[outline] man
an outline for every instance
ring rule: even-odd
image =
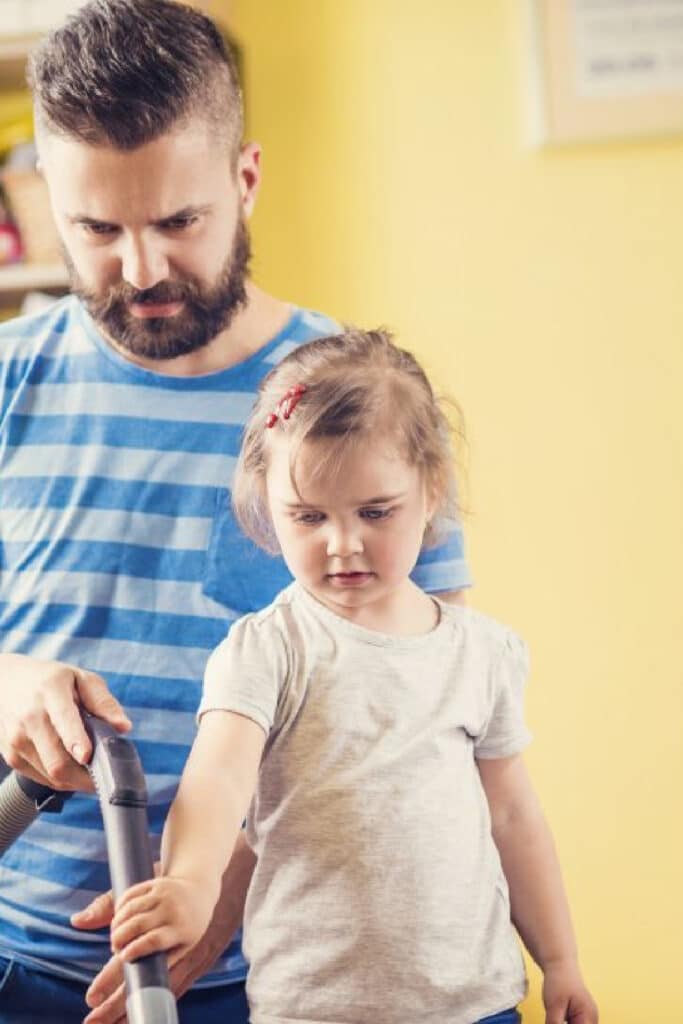
[[[246,225],[260,184],[259,147],[242,143],[241,103],[234,65],[210,19],[170,0],[92,0],[46,41],[31,62],[38,149],[75,293],[40,315],[9,322],[0,332],[0,751],[12,767],[56,787],[86,791],[89,744],[77,710],[79,703],[125,731],[130,720],[148,780],[151,830],[157,838],[191,743],[205,660],[238,615],[267,604],[290,578],[280,560],[263,555],[240,534],[231,516],[229,486],[243,423],[263,374],[293,347],[337,328],[330,319],[270,297],[248,280],[249,242]],[[93,1005],[87,1021],[122,1022],[125,1012],[118,964],[110,959],[106,926],[111,916],[108,874],[98,806],[91,794],[77,793],[57,819],[39,818],[0,862],[0,1021],[80,1022]],[[242,840],[226,871],[223,893],[205,939],[171,973],[176,993],[203,978],[180,1002],[183,1022],[246,1022],[245,966],[235,942],[226,949],[238,925],[254,858]],[[427,554],[415,572],[427,591],[456,591],[468,582],[458,531]]]

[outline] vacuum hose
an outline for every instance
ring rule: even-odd
[[[118,899],[130,886],[153,877],[154,871],[148,831],[146,784],[138,755],[133,743],[118,734],[109,724],[83,711],[84,726],[93,744],[93,755],[87,768],[95,786],[103,818],[114,899]],[[127,999],[126,1005],[129,1024],[178,1024],[177,1008],[170,988],[165,954],[154,954],[123,965]],[[0,856],[25,830],[40,812],[57,812],[72,794],[53,790],[12,771],[0,785]]]

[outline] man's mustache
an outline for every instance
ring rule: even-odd
[[[190,285],[177,282],[160,282],[156,285],[146,290],[139,290],[119,285],[110,292],[105,301],[108,308],[118,304],[128,305],[133,304],[141,305],[148,304],[155,305],[183,301],[195,294],[195,290]]]

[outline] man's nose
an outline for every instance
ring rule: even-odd
[[[125,281],[138,290],[146,290],[167,279],[169,275],[168,260],[160,247],[152,242],[137,238],[130,238],[126,242],[121,255],[122,276]]]
[[[327,542],[327,553],[328,557],[348,558],[352,555],[362,553],[363,549],[363,544],[360,530],[355,525],[330,525]]]

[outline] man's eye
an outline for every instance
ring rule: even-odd
[[[373,508],[360,509],[360,517],[371,520],[378,520],[386,518],[392,513],[393,509],[387,508],[371,507]]]
[[[83,224],[84,230],[88,233],[99,236],[104,236],[114,234],[117,229],[115,225],[105,223],[93,222],[88,222]]]
[[[186,229],[198,221],[197,216],[187,216],[183,217],[176,217],[166,221],[162,222],[162,227],[167,230],[178,231]]]

